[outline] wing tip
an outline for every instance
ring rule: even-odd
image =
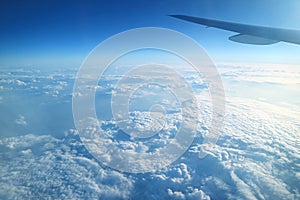
[[[166,15],[172,17],[182,19],[185,15],[171,14]]]

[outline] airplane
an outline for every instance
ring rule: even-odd
[[[199,24],[204,25],[208,27],[213,27],[234,32],[239,34],[229,37],[229,40],[236,42],[241,43],[256,45],[268,45],[277,43],[282,41],[283,42],[291,43],[295,44],[300,45],[300,30],[296,30],[276,28],[261,26],[249,25],[222,21],[204,18],[200,18],[191,16],[181,15],[168,15],[176,18],[183,20]]]

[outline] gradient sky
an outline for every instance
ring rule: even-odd
[[[183,14],[242,23],[294,29],[300,29],[300,2],[296,0],[279,1],[275,0],[268,0],[264,1],[258,0],[247,1],[231,0],[227,1],[219,0],[196,0],[184,1],[180,0],[118,1],[114,0],[110,1],[19,1],[7,1],[0,2],[0,66],[62,66],[73,66],[78,67],[91,50],[102,41],[116,33],[138,27],[155,26],[173,29],[188,35],[198,41],[216,63],[263,63],[300,65],[300,45],[281,43],[268,46],[255,46],[235,43],[228,40],[233,33],[212,28],[207,29],[203,26],[186,22],[167,16],[169,14]]]

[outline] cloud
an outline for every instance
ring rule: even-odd
[[[285,84],[300,84],[300,76],[299,69],[293,69],[285,67],[279,66],[272,66],[266,67],[268,66],[239,66],[235,67],[229,66],[222,66],[217,69],[220,71],[221,75],[224,79],[227,79],[239,81],[244,81],[260,83],[264,83]]]
[[[27,123],[24,116],[22,115],[18,115],[18,117],[15,121],[15,123],[19,125],[26,126],[27,124]]]
[[[202,143],[210,127],[212,107],[209,103],[209,95],[206,99],[199,95],[200,115],[196,137],[189,150],[171,165],[152,173],[130,174],[124,173],[111,169],[95,159],[83,144],[77,132],[72,129],[59,138],[49,135],[28,134],[14,137],[0,138],[0,199],[56,198],[73,199],[87,198],[102,199],[168,199],[172,198],[183,199],[300,199],[300,176],[299,123],[300,119],[298,110],[279,107],[269,102],[263,102],[243,97],[239,98],[227,97],[227,112],[225,118],[225,125],[217,143],[206,149]],[[103,143],[123,150],[127,150],[129,155],[136,153],[154,152],[168,144],[180,127],[181,113],[170,113],[166,114],[165,125],[160,133],[148,140],[133,140],[121,131],[114,120],[101,121],[101,130],[106,134],[98,136],[98,140],[91,140],[93,150],[100,152]],[[52,72],[49,76],[45,73],[40,73],[35,82],[28,81],[29,76],[21,75],[11,78],[7,75],[7,80],[14,79],[22,81],[28,85],[19,87],[37,87],[36,92],[43,95],[45,91],[51,92],[58,91],[57,100],[70,93],[70,77],[66,77],[62,72],[56,73]],[[259,82],[265,78],[270,80],[271,71],[263,72],[252,69],[246,70],[242,68],[226,69],[224,79],[232,79],[242,81]],[[139,111],[133,113],[129,123],[132,127],[143,128],[143,124],[150,127],[149,113]],[[19,115],[17,119],[10,122],[25,126],[31,118]],[[0,82],[4,88],[13,88],[17,86],[15,81],[4,82],[2,78]],[[201,89],[203,83],[192,76],[188,81]],[[203,151],[207,151],[208,156],[201,160],[198,155]],[[273,82],[283,84],[282,80],[273,78]],[[164,98],[163,105],[170,105],[169,100]],[[97,129],[89,129],[89,134],[97,133]],[[103,154],[104,160],[111,159],[110,155]],[[146,168],[149,163],[145,162],[139,168]],[[113,81],[116,77],[110,77],[109,81]],[[104,89],[97,86],[98,91]],[[129,159],[125,156],[119,159]],[[110,82],[106,85],[111,88]],[[53,124],[58,121],[54,118]],[[159,125],[154,121],[155,126]]]
[[[87,154],[85,149],[79,141],[77,136],[70,132],[65,139],[57,139],[51,136],[47,135],[40,136],[36,135],[28,135],[17,137],[13,137],[0,140],[0,147],[1,151],[0,156],[1,161],[0,165],[1,167],[0,171],[1,175],[0,182],[0,195],[1,199],[27,198],[58,198],[75,199],[82,198],[113,199],[117,198],[124,199],[128,198],[132,189],[134,182],[130,177],[115,171],[104,168],[95,160]]]

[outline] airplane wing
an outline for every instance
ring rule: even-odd
[[[208,27],[213,27],[230,31],[238,33],[238,34],[228,38],[232,41],[242,43],[260,45],[267,45],[277,43],[281,41],[300,45],[300,30],[295,30],[276,28],[243,24],[228,22],[216,20],[195,17],[183,15],[169,15],[169,16],[181,19],[187,21],[195,23],[204,25]]]

